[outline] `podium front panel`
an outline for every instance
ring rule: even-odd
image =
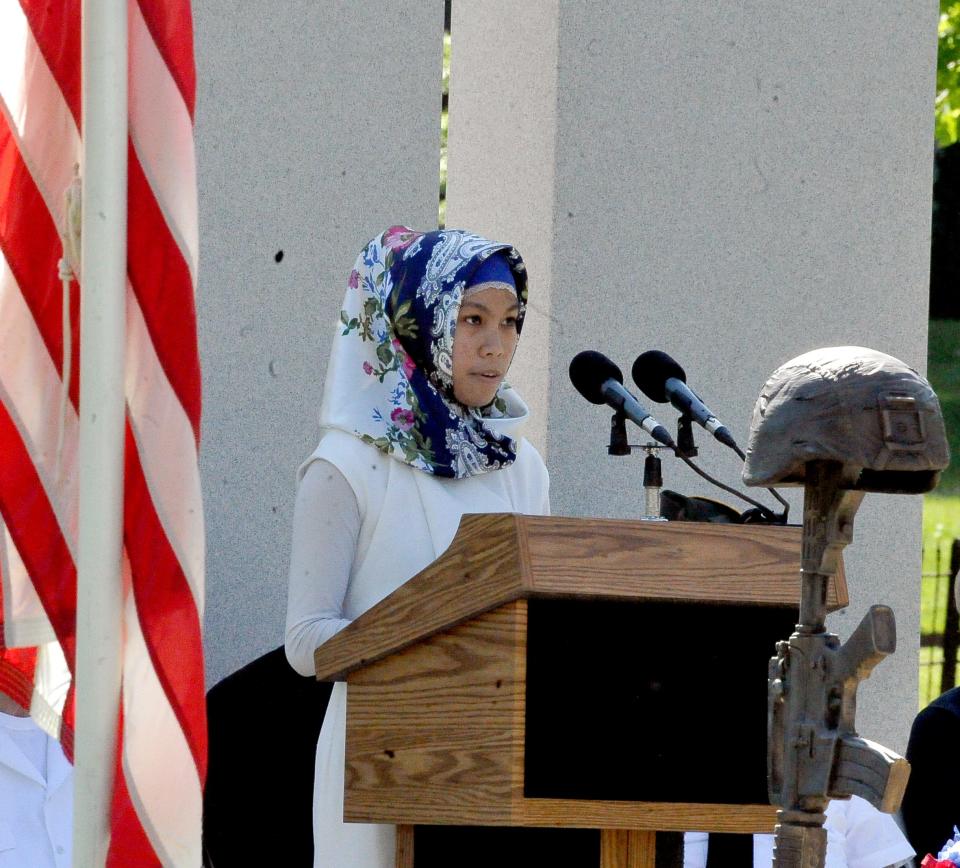
[[[777,642],[793,633],[796,608],[689,603],[588,601],[535,599],[528,602],[527,673],[524,797],[530,799],[605,800],[742,805],[766,803],[766,722],[767,664]]]
[[[346,821],[412,824],[753,832],[773,830],[775,809],[765,803],[765,678],[773,643],[792,632],[794,610],[675,603],[550,600],[519,600],[437,635],[415,647],[352,673],[348,693],[344,814]],[[731,681],[718,699],[709,698],[721,681],[718,660],[725,654],[734,662],[722,671]],[[679,692],[684,711],[679,717],[665,708]],[[684,728],[690,739],[665,740],[671,729]],[[527,636],[531,609],[535,623]],[[528,637],[536,644],[528,655]]]

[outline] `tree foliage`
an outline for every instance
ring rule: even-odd
[[[936,138],[939,144],[944,147],[957,141],[960,124],[960,0],[941,0],[940,7],[936,108]]]

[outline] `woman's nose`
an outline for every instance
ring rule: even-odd
[[[492,329],[485,333],[481,348],[481,352],[485,355],[501,355],[503,351],[503,343],[498,329]]]

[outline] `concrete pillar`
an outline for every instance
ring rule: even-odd
[[[853,1],[842,5],[652,2],[637,3],[480,0],[453,6],[448,221],[518,244],[531,270],[531,312],[511,378],[541,417],[532,432],[550,467],[556,513],[629,517],[642,513],[642,457],[610,458],[605,452],[609,413],[584,401],[569,384],[566,365],[580,349],[598,348],[620,364],[627,380],[634,357],[648,348],[664,349],[684,365],[690,382],[745,445],[752,406],[767,375],[789,357],[819,346],[856,343],[889,352],[922,369],[925,365],[932,150],[931,88],[935,69],[937,4]],[[832,620],[832,630],[848,636],[869,604],[884,601],[897,611],[901,644],[896,656],[881,665],[861,692],[859,725],[866,736],[903,751],[916,705],[920,570],[920,499],[869,494],[857,520],[855,544],[847,551],[851,606]],[[727,482],[739,484],[740,461],[698,429],[701,465]],[[665,486],[689,494],[714,492],[672,458],[664,458]],[[662,422],[674,425],[673,409],[647,403]],[[800,500],[794,495],[794,519],[800,519]]]
[[[201,461],[207,529],[207,611],[205,635],[209,684],[282,642],[295,469],[317,444],[316,419],[329,346],[347,278],[358,251],[370,237],[395,222],[428,229],[437,226],[443,7],[441,0],[413,3],[290,0],[276,6],[211,0],[194,6],[199,91],[197,120],[201,254],[198,309],[204,380],[204,413]]]

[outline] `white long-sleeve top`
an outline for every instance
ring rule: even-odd
[[[313,675],[313,651],[394,589],[432,562],[450,545],[464,512],[549,513],[549,478],[540,455],[520,434],[528,414],[526,405],[511,391],[509,416],[487,420],[486,424],[516,439],[516,460],[506,468],[463,479],[446,479],[432,476],[389,457],[352,435],[335,429],[325,431],[319,446],[299,470],[300,482],[294,512],[285,639],[286,656],[292,667],[302,675]]]
[[[352,620],[343,616],[343,605],[356,555],[362,517],[353,490],[341,472],[328,460],[316,460],[306,468],[298,490],[293,522],[293,542],[290,566],[285,648],[288,661],[299,674],[306,676],[314,674],[313,651]]]
[[[285,649],[290,664],[303,675],[313,674],[313,650],[436,559],[450,545],[464,513],[509,512],[546,515],[549,511],[548,476],[541,457],[525,439],[518,438],[517,459],[507,468],[464,479],[439,479],[388,457],[351,434],[329,429],[302,469],[294,516]],[[394,862],[394,829],[388,825],[346,824],[342,819],[346,686],[340,682],[332,692],[317,745],[314,798],[314,865],[326,868],[389,868]],[[523,419],[493,420],[504,428]]]
[[[549,511],[548,476],[538,453],[525,439],[519,442],[517,459],[510,468],[462,480],[438,479],[397,462],[342,431],[330,431],[302,469],[294,513],[285,640],[286,655],[292,667],[302,675],[313,675],[313,653],[316,648],[442,553],[452,540],[464,512],[516,512],[546,515]],[[381,565],[370,574],[371,559]]]

